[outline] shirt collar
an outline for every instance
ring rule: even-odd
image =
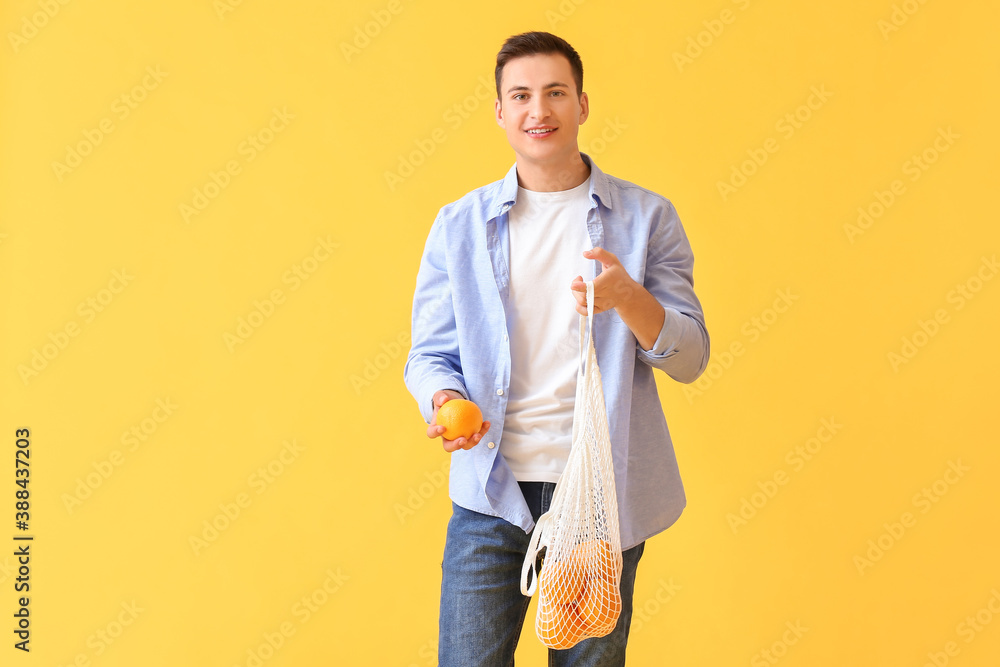
[[[580,153],[585,163],[589,164],[591,170],[589,195],[591,199],[604,204],[607,208],[611,209],[611,201],[607,176],[586,153]],[[516,202],[518,183],[515,163],[509,170],[503,180],[500,189],[495,197],[493,210],[499,215],[510,209]]]

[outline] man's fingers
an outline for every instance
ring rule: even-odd
[[[592,249],[584,252],[585,258],[597,260],[601,262],[604,268],[608,268],[618,261],[616,256],[608,251],[601,247],[595,247]]]
[[[491,425],[489,421],[484,421],[483,425],[479,433],[474,434],[471,438],[460,437],[453,440],[449,440],[442,437],[442,445],[446,452],[453,452],[459,449],[468,450],[477,445],[485,435]],[[432,426],[428,428],[428,437],[437,437],[442,435],[445,430],[443,426]]]

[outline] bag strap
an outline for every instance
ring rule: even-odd
[[[587,281],[586,285],[587,289],[586,298],[588,315],[585,320],[581,314],[580,325],[580,351],[579,376],[582,377],[585,360],[587,355],[587,351],[593,343],[594,297],[594,286],[593,281]],[[585,337],[585,329],[589,324],[589,337]]]
[[[593,281],[586,281],[586,300],[588,313],[586,317],[580,316],[579,336],[580,340],[578,367],[578,373],[576,385],[576,405],[582,405],[584,398],[585,374],[585,365],[589,350],[593,345],[594,291]],[[577,442],[579,420],[574,418],[573,425],[572,442]],[[588,340],[587,331],[588,323],[589,325],[590,335]]]
[[[538,575],[535,566],[538,554],[547,545],[541,544],[541,539],[545,530],[552,519],[551,512],[547,512],[540,517],[536,523],[531,537],[522,568],[521,583],[520,585],[522,594],[529,597],[533,595],[537,587]],[[529,570],[532,575],[532,580],[530,586],[527,583]]]

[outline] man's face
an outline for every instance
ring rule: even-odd
[[[579,152],[577,140],[579,126],[585,121],[589,113],[589,102],[586,94],[578,96],[570,64],[567,58],[561,54],[536,54],[512,59],[504,66],[501,83],[501,97],[495,104],[496,120],[505,131],[509,142],[521,162],[529,161],[556,168]]]

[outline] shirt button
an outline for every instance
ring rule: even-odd
[[[503,341],[508,341],[508,336],[509,335],[505,334],[503,336]]]
[[[496,447],[495,442],[492,442],[492,441],[487,444],[488,448],[493,449]]]
[[[503,389],[497,389],[497,395],[503,395]]]

